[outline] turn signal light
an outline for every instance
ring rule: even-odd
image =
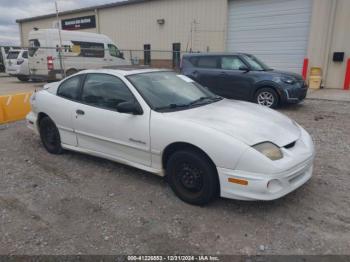
[[[234,178],[230,178],[229,177],[228,182],[241,185],[243,186],[247,186],[248,185],[248,181],[247,180],[243,180]]]

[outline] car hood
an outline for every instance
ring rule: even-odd
[[[271,109],[251,103],[224,99],[224,100],[208,105],[187,110],[170,113],[173,117],[186,121],[190,121],[216,130],[229,135],[251,146],[259,143],[268,141],[273,143],[280,147],[288,145],[298,140],[301,134],[299,127],[289,118]]]

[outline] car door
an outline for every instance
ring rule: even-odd
[[[220,91],[221,95],[225,97],[230,99],[249,100],[252,87],[253,87],[253,80],[251,79],[248,67],[238,56],[222,56],[220,60],[220,66],[221,70],[220,73]]]
[[[187,76],[204,86],[208,88],[213,92],[221,96],[219,88],[218,90],[218,85],[220,78],[220,70],[218,67],[218,63],[219,61],[217,56],[201,56],[197,57],[192,57],[190,60],[194,67],[186,74]]]
[[[140,115],[127,114],[119,113],[116,108],[119,103],[126,102],[138,102],[124,81],[118,77],[113,75],[98,73],[86,74],[83,86],[81,97],[81,103],[76,105],[75,112],[75,131],[77,135],[78,145],[82,149],[105,155],[121,161],[127,161],[144,165],[151,166],[150,142],[149,125],[150,112],[149,109],[143,109],[144,113]]]

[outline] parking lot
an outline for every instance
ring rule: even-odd
[[[59,156],[49,155],[42,146],[38,137],[26,128],[24,121],[0,126],[0,220],[0,254],[196,254],[350,254],[350,201],[349,197],[350,183],[350,102],[308,99],[303,104],[285,107],[279,110],[295,120],[309,131],[315,141],[317,153],[313,178],[308,184],[282,199],[271,202],[248,202],[220,199],[205,207],[191,206],[180,201],[162,178],[116,163],[76,153],[68,152]],[[25,90],[42,87],[42,83],[23,84],[17,85]]]

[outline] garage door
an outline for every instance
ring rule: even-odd
[[[253,54],[257,56],[272,68],[296,72],[301,73],[304,59],[307,53],[308,42],[312,9],[312,0],[229,0],[228,28],[227,45],[227,51],[236,52],[245,52]]]

